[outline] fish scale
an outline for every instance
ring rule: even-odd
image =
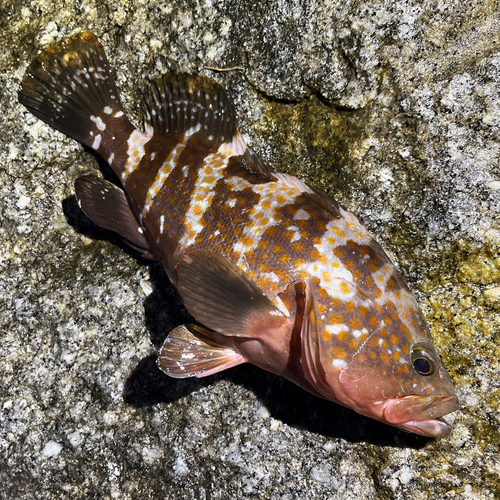
[[[412,294],[394,265],[357,218],[321,191],[288,174],[279,173],[263,164],[244,142],[237,129],[235,109],[220,85],[204,77],[170,73],[154,81],[142,104],[146,125],[146,134],[133,127],[122,109],[103,49],[94,35],[86,33],[59,42],[41,54],[25,73],[18,99],[41,119],[92,148],[106,160],[122,182],[123,190],[100,178],[86,176],[77,180],[75,187],[81,209],[99,225],[117,232],[125,241],[149,258],[160,260],[198,325],[180,325],[170,333],[160,351],[158,366],[171,377],[202,377],[247,362],[284,376],[314,394],[349,407],[358,412],[408,431],[434,437],[445,437],[451,429],[438,418],[458,408],[453,386],[431,342],[430,332]]]

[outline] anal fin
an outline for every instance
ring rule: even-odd
[[[153,258],[149,251],[148,244],[143,234],[143,230],[137,221],[129,205],[125,192],[117,186],[110,182],[91,175],[78,178],[75,183],[76,196],[81,209],[91,220],[101,227],[118,233],[130,246],[139,251],[147,258]]]
[[[221,344],[221,335],[197,325],[181,325],[172,330],[161,348],[157,363],[160,369],[172,378],[205,377],[246,362],[246,359],[234,350]]]

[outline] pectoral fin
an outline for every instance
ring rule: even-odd
[[[87,175],[77,179],[75,183],[75,189],[78,202],[84,213],[96,224],[104,228],[118,233],[130,246],[139,251],[147,258],[153,258],[149,251],[147,242],[144,236],[143,231],[136,219],[129,205],[125,192],[113,183],[92,175]]]
[[[177,287],[189,312],[201,323],[213,330],[228,336],[232,336],[254,338],[260,336],[265,332],[275,331],[286,321],[286,317],[250,278],[247,274],[228,258],[208,251],[195,251],[185,255],[177,265],[178,282]]]
[[[197,325],[182,325],[174,329],[169,335],[162,346],[157,363],[160,369],[173,378],[203,377],[208,376],[245,362],[245,358],[234,350],[223,345],[221,335]]]

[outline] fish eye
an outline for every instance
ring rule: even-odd
[[[421,346],[414,346],[412,353],[412,363],[414,370],[421,375],[427,376],[431,375],[435,372],[436,364],[432,355],[425,347]]]

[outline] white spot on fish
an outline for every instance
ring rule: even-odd
[[[106,129],[106,125],[105,124],[100,117],[96,117],[92,115],[91,117],[90,115],[90,120],[94,122],[96,125],[98,129],[98,130],[103,131]]]
[[[107,106],[103,108],[105,109],[103,110],[105,114],[109,114],[108,115],[112,113],[112,111],[113,111],[111,107]]]
[[[193,135],[198,132],[201,128],[201,124],[197,124],[197,125],[185,131],[184,136],[187,138],[191,137]]]
[[[101,137],[102,138],[100,134],[99,134],[95,136],[94,141],[91,147],[93,148],[91,149],[97,150],[99,149],[101,141]]]
[[[294,219],[299,220],[309,220],[310,218],[310,216],[308,212],[301,208],[300,208],[294,217]]]
[[[123,111],[118,111],[114,116],[116,117],[114,118],[119,118],[123,116],[124,115]]]
[[[108,160],[108,164],[111,165],[115,156],[115,155],[116,154],[112,153],[109,158]]]
[[[126,179],[137,167],[139,163],[145,155],[145,151],[144,146],[151,140],[151,136],[143,133],[137,130],[134,130],[127,141],[127,147],[128,145],[127,154],[127,161],[124,172],[122,174],[122,179]]]
[[[347,362],[341,359],[334,359],[332,362],[332,366],[333,366],[336,368],[343,368],[347,366]]]
[[[219,147],[218,152],[227,156],[239,156],[243,155],[247,148],[245,143],[242,137],[239,133],[235,133],[237,134],[231,139],[233,140],[229,143],[224,143]],[[222,136],[221,138],[223,141],[224,139]]]
[[[164,215],[161,215],[160,220],[160,233],[163,234],[164,226]]]

